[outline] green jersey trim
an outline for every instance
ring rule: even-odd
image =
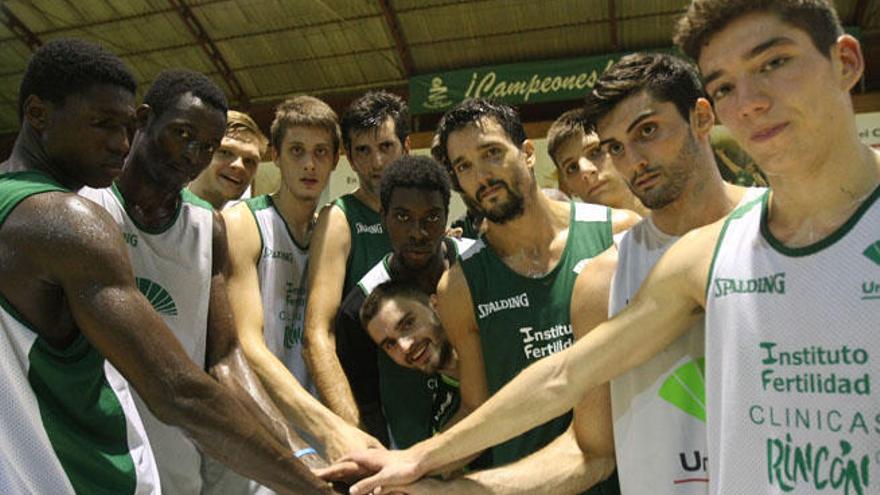
[[[289,226],[274,201],[271,195],[262,195],[244,201],[252,213],[257,224],[259,227],[259,223],[256,217],[256,212],[265,209],[272,209],[281,219],[289,238],[296,248],[306,253],[310,247],[308,245],[304,246],[300,245],[300,244],[290,230]],[[262,230],[261,233],[261,252],[263,247],[262,236]]]
[[[111,186],[111,191],[119,201],[127,215],[138,230],[147,234],[157,235],[162,234],[169,230],[177,221],[181,212],[183,203],[185,201],[192,204],[196,204],[191,201],[186,201],[183,196],[183,192],[181,192],[181,199],[178,203],[174,214],[170,220],[165,224],[158,227],[150,227],[143,225],[132,215],[124,198],[118,189],[116,181]],[[194,194],[190,193],[190,196],[197,198]]]
[[[187,188],[184,188],[181,192],[181,197],[182,201],[196,206],[200,207],[209,211],[214,211],[213,206],[205,200],[198,196]]]
[[[262,254],[265,248],[265,241],[262,230],[260,226],[259,220],[256,215],[257,211],[265,209],[270,206],[267,201],[268,195],[263,195],[245,200],[245,204],[251,214],[260,239],[260,245],[256,262],[258,266],[261,261],[262,263]]]
[[[10,172],[0,175],[0,181],[5,180],[23,180],[22,184],[17,187],[31,189],[24,194],[11,194],[4,197],[0,198],[0,228],[4,224],[7,217],[22,201],[34,195],[49,192],[71,192],[69,189],[63,186],[47,174],[41,171],[33,170],[28,170],[24,171]]]
[[[880,196],[880,186],[879,184],[850,217],[847,221],[826,237],[810,245],[794,248],[786,246],[773,235],[768,226],[769,202],[769,194],[764,194],[760,224],[760,232],[774,250],[785,256],[794,257],[802,257],[817,253],[831,246],[844,237],[854,227]]]
[[[712,282],[715,264],[728,228],[730,224],[733,220],[741,218],[757,204],[763,201],[765,197],[769,194],[769,189],[753,200],[743,205],[731,212],[725,220],[714,248],[713,253],[708,272],[705,293],[708,298]]]

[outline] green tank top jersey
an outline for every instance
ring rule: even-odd
[[[570,226],[566,245],[560,259],[551,272],[541,277],[532,278],[514,272],[501,260],[484,238],[462,256],[462,267],[470,290],[479,331],[489,393],[494,394],[526,367],[541,359],[571,346],[573,342],[570,314],[570,306],[575,280],[584,265],[612,245],[611,209],[584,203],[571,203]],[[540,449],[566,430],[571,420],[570,412],[492,449],[493,464],[499,466],[518,460]],[[523,407],[528,407],[528,397],[523,397]]]
[[[5,403],[0,409],[0,419],[4,426],[0,439],[0,493],[107,493],[154,494],[160,491],[156,465],[127,383],[83,335],[79,334],[67,348],[59,349],[49,344],[0,293],[0,395]],[[72,192],[38,170],[0,174],[0,227],[20,202],[33,195],[49,192]]]
[[[334,200],[331,204],[340,208],[345,215],[349,226],[351,237],[351,246],[346,267],[346,274],[342,294],[346,295],[371,268],[381,260],[383,256],[392,249],[387,235],[382,227],[379,214],[371,209],[352,194],[346,194]]]

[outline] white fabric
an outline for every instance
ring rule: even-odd
[[[875,203],[842,238],[834,234],[814,248],[791,252],[772,244],[761,232],[762,212],[761,203],[731,218],[721,238],[709,280],[706,321],[707,384],[711,486],[712,494],[765,494],[769,493],[880,494],[880,320],[880,200]],[[844,381],[853,388],[847,393],[841,392]],[[833,381],[837,390],[829,391],[826,386]],[[829,364],[835,354],[838,364]],[[827,351],[832,357],[818,357]]]
[[[111,189],[98,189],[84,188],[79,193],[103,206],[114,219],[121,229],[129,251],[135,277],[152,282],[151,287],[157,290],[157,285],[172,297],[174,310],[167,308],[158,311],[180,342],[190,358],[201,368],[205,368],[205,353],[212,264],[212,242],[213,212],[206,207],[183,201],[176,221],[168,229],[154,235],[138,228],[126,212],[123,205]],[[163,493],[172,495],[197,493],[201,490],[200,455],[193,443],[182,430],[164,424],[155,417],[136,393],[135,400],[150,439],[159,469]]]
[[[705,393],[703,378],[704,331],[702,319],[663,351],[644,364],[623,374],[611,382],[615,448],[622,495],[636,495],[648,493],[659,495],[688,495],[706,494],[708,489]],[[623,310],[659,259],[678,238],[659,231],[649,215],[623,234],[619,244],[618,265],[613,279],[609,303],[609,317]],[[744,204],[763,193],[764,189],[749,189],[740,204]]]

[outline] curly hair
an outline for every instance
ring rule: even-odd
[[[120,87],[134,95],[137,85],[135,77],[120,58],[97,44],[75,39],[57,39],[47,43],[36,51],[29,61],[19,88],[18,106],[20,122],[24,115],[24,103],[28,96],[35,95],[54,104],[62,104],[67,96],[73,94],[81,94],[96,84],[106,84]]]
[[[451,133],[472,124],[478,124],[485,118],[490,118],[499,124],[514,144],[521,148],[526,138],[526,134],[518,113],[513,107],[490,99],[480,98],[471,98],[460,103],[445,113],[438,124],[439,145],[436,149],[432,148],[432,155],[436,152],[436,156],[446,167],[451,179],[453,187],[457,192],[461,190],[448,155],[448,138]]]
[[[223,92],[213,81],[203,74],[188,69],[169,69],[161,72],[152,84],[144,96],[144,103],[150,106],[155,116],[159,117],[183,94],[190,93],[217,109],[226,114],[228,110],[228,102]]]
[[[827,0],[693,0],[683,17],[679,19],[673,39],[674,43],[687,55],[695,60],[699,60],[701,50],[712,36],[722,30],[731,22],[747,14],[755,12],[763,12],[775,14],[780,20],[805,32],[819,52],[830,58],[830,48],[843,33],[843,29],[833,5]]]
[[[685,120],[689,120],[691,111],[699,98],[706,98],[706,94],[696,68],[686,60],[668,54],[656,53],[635,53],[623,57],[604,72],[586,98],[584,113],[587,119],[593,125],[617,106],[623,100],[642,91],[648,91],[651,96],[662,102],[672,102]]]
[[[450,180],[448,175],[440,164],[430,157],[421,155],[404,155],[390,164],[383,172],[380,188],[380,203],[383,211],[389,212],[391,198],[395,189],[400,188],[412,188],[428,192],[433,191],[439,192],[443,200],[445,214],[448,215],[450,196]]]
[[[402,98],[386,91],[381,90],[367,93],[354,101],[343,114],[340,124],[343,141],[346,151],[350,156],[351,152],[352,134],[362,131],[379,128],[389,117],[393,120],[397,137],[402,145],[409,134],[409,113],[407,104]]]

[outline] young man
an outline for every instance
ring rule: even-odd
[[[556,166],[560,190],[585,202],[598,204],[621,209],[629,209],[644,217],[649,212],[635,196],[622,176],[611,164],[606,151],[599,146],[599,138],[594,131],[587,131],[583,109],[573,109],[562,114],[551,126],[547,134],[547,145],[548,153]]]
[[[359,186],[354,192],[340,197],[321,211],[310,247],[310,257],[307,289],[309,297],[305,318],[304,355],[320,395],[330,409],[353,425],[363,424],[370,433],[378,437],[383,435],[384,422],[379,409],[377,389],[352,390],[348,378],[363,374],[372,364],[367,350],[357,344],[364,342],[364,337],[343,335],[335,331],[334,322],[342,300],[354,285],[390,248],[388,237],[382,228],[379,213],[379,186],[383,170],[389,164],[409,151],[408,128],[408,112],[405,102],[393,94],[381,91],[368,93],[354,102],[342,117],[341,126],[342,139],[350,162],[359,179]],[[336,351],[350,356],[354,361],[341,363]],[[375,377],[366,377],[363,383],[376,383]]]
[[[426,294],[434,294],[439,277],[455,263],[461,253],[473,244],[473,240],[446,237],[446,225],[451,191],[448,175],[440,164],[428,157],[407,155],[395,161],[384,172],[380,187],[380,215],[383,229],[391,240],[391,248],[357,283],[344,298],[336,323],[337,332],[353,341],[356,336],[365,342],[356,347],[368,353],[373,369],[351,377],[354,389],[379,388],[381,405],[391,438],[389,443],[397,448],[405,448],[432,435],[437,427],[429,419],[437,414],[434,408],[435,389],[440,382],[439,376],[427,377],[423,374],[397,365],[383,353],[378,353],[366,330],[361,324],[360,312],[365,299],[377,285],[391,279],[403,281],[416,285]],[[354,362],[354,358],[343,353],[343,361]],[[372,377],[377,383],[361,383]],[[456,406],[451,412],[456,412],[458,400],[456,389]]]
[[[619,313],[632,299],[653,266],[675,241],[690,231],[713,222],[764,193],[764,189],[747,190],[723,182],[709,139],[715,118],[696,69],[681,59],[665,54],[635,54],[624,57],[601,76],[588,99],[585,114],[597,125],[598,136],[612,148],[611,162],[638,198],[651,209],[651,215],[624,233],[618,245],[617,266],[610,297],[609,315]],[[706,494],[708,489],[704,371],[704,327],[702,319],[657,356],[611,381],[615,450],[622,494]],[[581,276],[592,276],[587,267]]]
[[[481,99],[467,100],[445,114],[439,127],[440,141],[453,182],[468,206],[486,217],[485,235],[440,280],[438,287],[438,314],[460,359],[462,407],[472,411],[531,362],[538,361],[573,344],[570,311],[575,278],[584,265],[611,245],[613,232],[635,221],[631,213],[614,213],[623,219],[612,221],[612,209],[589,204],[561,203],[549,200],[539,191],[532,167],[536,156],[516,112],[510,107]],[[600,387],[586,396],[580,413],[588,419],[590,457],[607,458],[613,455],[608,387]],[[559,412],[563,415],[491,451],[493,466],[507,464],[535,452],[565,432],[571,422],[571,413]],[[607,488],[611,492],[616,491],[616,479],[596,489],[598,493]],[[606,478],[611,472],[597,472],[593,482]]]
[[[225,230],[221,215],[183,187],[207,166],[223,135],[227,110],[225,96],[207,77],[191,71],[177,70],[160,73],[144,97],[144,103],[136,111],[137,128],[132,148],[120,175],[111,188],[99,189],[84,188],[80,193],[104,207],[123,232],[138,285],[172,330],[192,361],[208,370],[221,383],[240,397],[258,420],[296,451],[305,445],[292,433],[249,367],[236,338],[225,287],[227,250]],[[195,445],[178,429],[163,423],[136,394],[135,399],[155,453],[164,493],[195,493],[202,487],[200,455]]]
[[[440,431],[448,422],[460,403],[458,358],[443,329],[436,311],[436,296],[425,293],[423,289],[409,281],[389,280],[375,287],[364,302],[360,314],[362,322],[373,341],[398,365],[436,377],[438,384],[432,389],[435,407],[432,422],[435,431]],[[592,485],[594,472],[613,469],[613,459],[592,461],[592,466],[588,465],[583,454],[578,447],[573,431],[570,427],[565,433],[539,451],[521,460],[499,468],[471,471],[463,476],[441,481],[427,480],[412,489],[418,494],[471,495],[478,493],[490,493],[496,495],[551,495],[574,492]]]
[[[469,454],[552,417],[579,400],[583,392],[645,361],[677,339],[705,310],[708,443],[711,466],[710,493],[778,493],[784,491],[827,493],[873,493],[880,485],[878,404],[868,385],[880,379],[880,341],[876,337],[876,322],[880,316],[874,281],[880,273],[877,251],[880,216],[880,155],[859,142],[849,91],[861,77],[864,65],[858,41],[844,33],[832,7],[823,0],[781,0],[764,3],[705,0],[694,2],[681,22],[675,40],[698,64],[720,120],[768,175],[772,190],[724,219],[685,236],[664,255],[625,310],[566,351],[527,370],[479,411],[427,445],[383,457],[398,458],[380,476],[353,489],[358,494],[379,482],[406,480]],[[634,149],[611,140],[609,150],[623,156]],[[530,408],[524,410],[516,400],[525,391],[531,394]]]
[[[199,176],[188,185],[188,189],[197,196],[211,204],[216,210],[221,210],[228,202],[238,200],[251,184],[261,158],[265,154],[268,141],[252,118],[245,113],[229,110],[227,114],[226,132],[209,165]]]
[[[114,221],[102,208],[72,192],[83,186],[106,187],[119,174],[129,148],[126,130],[134,120],[135,79],[119,59],[96,45],[72,40],[55,40],[36,51],[29,64],[19,90],[22,127],[10,157],[0,168],[0,316],[4,405],[3,418],[16,428],[4,428],[0,466],[0,491],[7,493],[160,493],[158,473],[126,379],[162,421],[182,428],[209,453],[281,491],[308,490],[327,491],[261,424],[251,421],[247,410],[231,391],[217,383],[189,359],[181,345],[137,288],[123,239]]]

